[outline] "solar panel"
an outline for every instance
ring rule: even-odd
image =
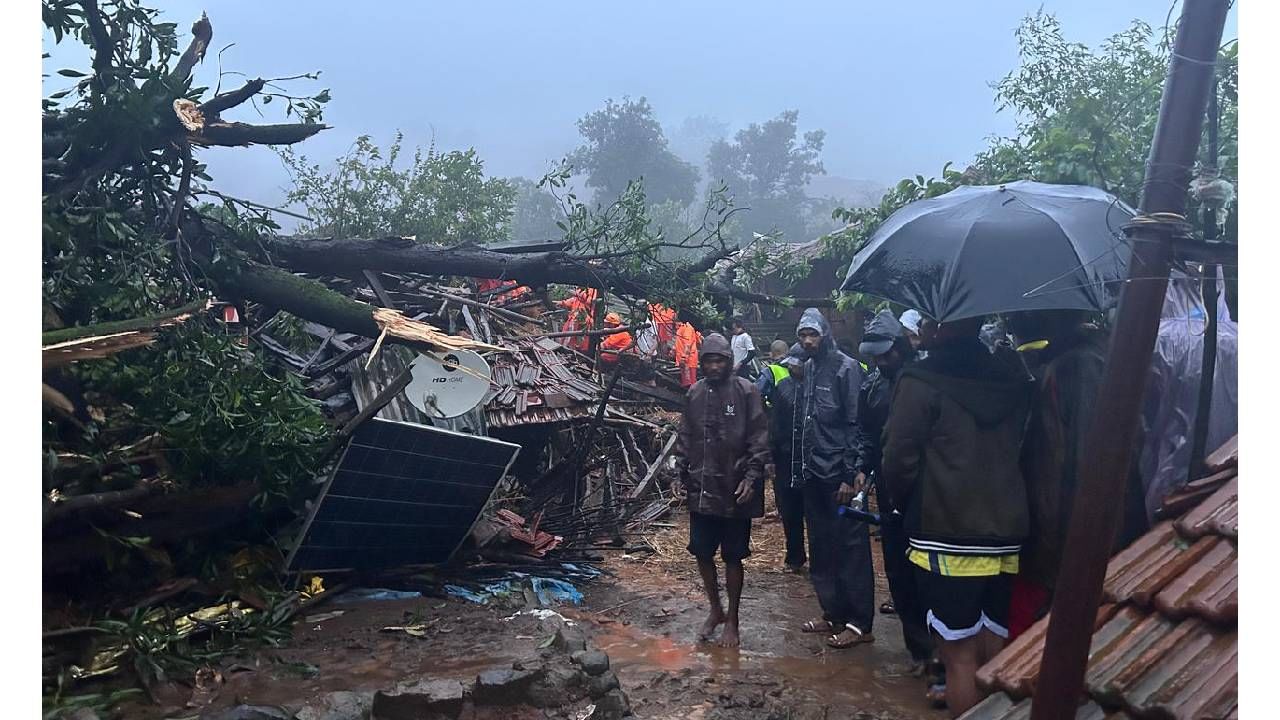
[[[385,568],[403,565],[447,562],[469,533],[476,519],[520,450],[520,445],[413,423],[375,418],[365,421],[358,429],[314,505],[287,565],[290,571],[324,571]]]

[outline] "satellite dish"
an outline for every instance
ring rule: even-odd
[[[491,370],[486,361],[477,353],[467,350],[446,351],[439,358],[429,355],[419,355],[411,364],[411,380],[405,391],[411,404],[430,418],[453,418],[464,414],[476,407],[490,388]]]

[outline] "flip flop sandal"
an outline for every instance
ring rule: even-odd
[[[809,620],[804,623],[802,627],[802,632],[807,633],[829,633],[834,629],[834,625],[828,621],[821,621]]]
[[[935,709],[946,709],[946,688],[945,684],[936,684],[931,686],[926,693],[926,701]]]
[[[837,634],[831,635],[826,642],[828,646],[837,649],[846,649],[861,644],[874,642],[874,636],[863,632],[857,627],[851,624],[846,624],[844,630]],[[839,639],[846,631],[854,633],[854,639],[850,641],[843,641]]]
[[[896,608],[892,602],[885,602],[880,605],[879,610],[881,614],[891,615],[896,614]]]

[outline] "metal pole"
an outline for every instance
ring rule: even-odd
[[[1218,327],[1217,300],[1218,296],[1217,283],[1218,263],[1205,263],[1202,267],[1201,292],[1206,314],[1205,332],[1203,336],[1201,374],[1195,422],[1193,428],[1191,452],[1188,461],[1188,482],[1198,478],[1203,472],[1215,377]],[[1208,111],[1209,129],[1206,168],[1217,168],[1219,117],[1217,97],[1217,83],[1215,75]],[[1216,207],[1207,206],[1202,209],[1202,223],[1204,240],[1209,243],[1215,243],[1219,235]]]
[[[1080,703],[1097,609],[1122,507],[1141,406],[1168,281],[1172,238],[1178,234],[1177,223],[1157,222],[1136,223],[1130,233],[1133,251],[1093,418],[1085,438],[1083,463],[1065,544],[1050,621],[1032,709],[1032,720],[1072,720]],[[1184,214],[1191,167],[1195,160],[1219,44],[1229,4],[1228,0],[1185,0],[1146,171],[1140,208],[1145,219],[1158,220],[1156,213]]]

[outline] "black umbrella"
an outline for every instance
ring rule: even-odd
[[[1130,252],[1120,228],[1135,212],[1111,195],[1092,187],[1019,181],[1004,185],[961,187],[939,197],[914,202],[890,216],[854,257],[841,290],[871,294],[915,309],[941,322],[1005,312],[1058,309],[1104,311],[1114,305],[1119,293],[1119,281],[1125,279]]]

